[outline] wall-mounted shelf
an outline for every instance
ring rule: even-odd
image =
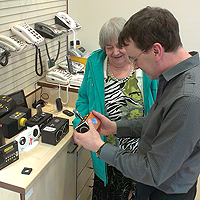
[[[58,88],[59,86],[58,84],[52,83],[46,81],[45,77],[43,78],[39,80],[38,79],[37,85],[40,86],[50,88]],[[77,86],[78,87],[74,86],[62,85],[60,85],[61,89],[65,91],[67,90],[67,87],[69,87],[68,90],[70,92],[78,93],[78,91],[79,87]]]

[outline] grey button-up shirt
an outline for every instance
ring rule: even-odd
[[[126,176],[144,184],[153,186],[167,193],[185,193],[193,186],[197,179],[200,171],[200,75],[199,54],[196,52],[191,52],[193,56],[174,66],[160,75],[160,82],[163,81],[161,93],[157,98],[146,117],[139,118],[126,121],[121,121],[117,122],[117,137],[141,137],[137,153],[128,153],[114,146],[107,144],[101,150],[100,158],[106,162],[114,166],[121,171]]]

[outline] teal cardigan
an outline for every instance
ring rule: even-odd
[[[93,110],[95,110],[105,115],[105,99],[104,82],[103,63],[106,57],[106,52],[100,49],[95,51],[91,54],[87,60],[83,81],[78,92],[78,98],[76,102],[76,108],[82,116],[84,116]],[[151,91],[151,86],[156,89],[156,84],[153,83],[158,80],[150,80],[146,74],[143,80],[143,89],[146,94],[144,97],[144,105],[147,107],[144,112],[148,111],[156,97],[156,93]],[[105,186],[108,180],[107,177],[107,166],[105,162],[96,157],[95,152],[91,152],[91,156],[93,161],[93,166],[95,174],[103,181]],[[74,128],[81,120],[77,117],[73,121]],[[106,137],[101,135],[102,140],[106,142]]]
[[[105,115],[105,100],[104,83],[103,62],[106,57],[106,52],[100,49],[95,51],[91,54],[87,60],[83,81],[78,92],[78,98],[76,102],[76,110],[83,116],[84,116],[93,110],[95,110]],[[100,179],[104,181],[104,185],[108,184],[107,183],[107,166],[105,162],[96,157],[95,152],[91,152],[91,156],[93,161],[93,168],[95,173]],[[73,121],[74,128],[80,121],[80,120],[77,116]],[[105,136],[101,136],[102,140],[106,142],[106,140]]]

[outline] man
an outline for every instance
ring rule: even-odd
[[[181,200],[191,200],[195,198],[197,180],[200,170],[200,75],[199,53],[195,52],[189,53],[183,48],[179,34],[179,29],[177,20],[168,10],[159,8],[150,7],[146,7],[135,14],[128,20],[119,36],[119,45],[124,46],[129,56],[136,68],[140,68],[152,79],[159,79],[158,91],[155,103],[152,106],[147,116],[126,121],[112,122],[102,115],[94,111],[93,114],[102,121],[97,133],[91,121],[89,121],[90,130],[86,134],[81,134],[74,131],[74,139],[77,144],[82,145],[86,148],[97,153],[100,159],[114,166],[118,169],[126,176],[133,179],[137,182],[137,193],[135,199],[150,200],[168,200],[172,199]],[[99,134],[104,135],[115,134],[119,137],[141,137],[137,153],[132,154],[106,143],[101,140]]]

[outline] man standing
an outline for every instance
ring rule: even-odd
[[[188,53],[183,47],[180,39],[178,22],[172,14],[168,10],[155,7],[146,7],[135,14],[128,20],[119,36],[119,45],[124,46],[131,60],[134,64],[136,68],[140,68],[152,79],[159,79],[158,91],[155,103],[152,106],[147,116],[125,121],[113,122],[97,112],[92,113],[102,121],[97,133],[91,121],[89,121],[90,130],[86,134],[81,134],[74,131],[74,139],[77,144],[82,145],[86,148],[97,153],[100,159],[114,166],[118,169],[126,176],[133,179],[137,182],[137,193],[135,199],[150,200],[193,200],[195,197],[197,180],[200,170],[200,75],[199,53],[195,52]],[[104,135],[115,134],[119,137],[141,137],[137,153],[131,154],[118,148],[102,141],[99,134]]]

